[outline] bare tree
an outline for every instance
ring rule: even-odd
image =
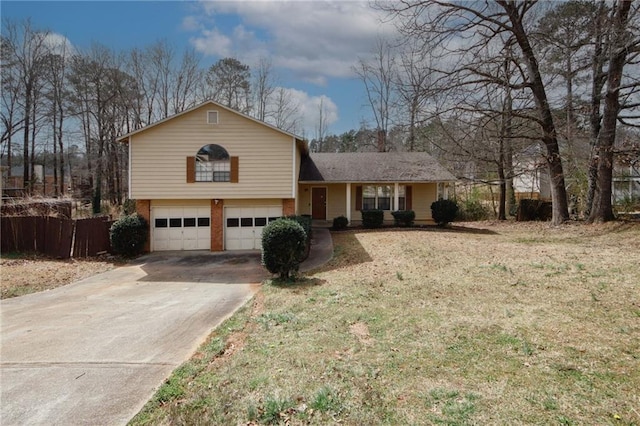
[[[19,91],[18,99],[22,106],[23,130],[23,183],[25,191],[29,193],[33,190],[33,166],[32,162],[33,154],[31,147],[35,144],[34,136],[37,132],[34,121],[36,105],[38,101],[39,89],[42,84],[44,59],[49,52],[46,42],[49,33],[45,31],[39,31],[32,28],[29,20],[18,23],[5,21],[5,36],[3,40],[3,54],[9,55],[12,59],[12,63],[16,66],[16,74]]]
[[[313,144],[312,149],[315,152],[324,152],[323,144],[327,135],[328,121],[327,113],[326,108],[324,104],[324,97],[320,97],[318,108],[318,118],[317,125],[315,129],[316,133],[315,138],[315,144]]]
[[[64,121],[66,117],[67,66],[69,60],[68,49],[66,43],[62,43],[54,48],[54,53],[49,54],[46,60],[46,68],[45,79],[47,83],[47,91],[46,98],[48,102],[48,112],[52,133],[53,153],[54,193],[57,195],[64,194],[65,176],[64,144],[63,140],[64,130]]]
[[[395,86],[399,95],[400,101],[404,110],[408,113],[409,122],[407,124],[408,128],[407,149],[411,151],[417,150],[417,127],[424,121],[425,109],[432,95],[429,50],[425,49],[414,40],[409,40],[407,44],[407,48],[400,53],[399,69],[396,78]]]
[[[602,124],[597,138],[596,149],[598,160],[596,190],[589,218],[589,222],[602,222],[614,219],[612,204],[612,178],[614,159],[614,147],[618,122],[621,118],[620,113],[624,106],[621,97],[625,94],[625,90],[637,91],[638,81],[637,75],[629,84],[625,85],[623,79],[624,69],[630,58],[634,60],[640,53],[640,29],[636,26],[639,12],[638,4],[632,4],[632,0],[619,0],[613,6],[611,32],[609,39],[609,51],[606,90],[604,97],[604,108],[602,118]],[[626,107],[633,107],[638,105],[626,105]]]
[[[481,2],[433,1],[414,1],[407,0],[397,3],[387,3],[380,6],[398,18],[401,31],[409,37],[418,38],[439,51],[442,66],[432,70],[443,88],[473,90],[479,83],[529,91],[536,103],[535,117],[531,117],[540,127],[540,139],[546,150],[546,160],[551,182],[551,194],[553,206],[553,224],[559,224],[569,219],[568,206],[563,167],[554,120],[547,96],[545,82],[542,77],[537,56],[530,38],[530,30],[527,26],[532,17],[532,10],[537,2],[530,1],[515,2],[502,0]],[[511,82],[487,72],[477,61],[479,56],[487,57],[482,51],[501,50],[506,42],[512,42],[520,50],[513,65],[519,74],[519,81]]]
[[[354,70],[364,85],[369,105],[373,114],[376,125],[377,137],[377,151],[382,152],[387,151],[387,135],[389,128],[393,104],[393,84],[395,80],[395,58],[392,53],[392,49],[388,42],[378,38],[376,43],[375,50],[372,58],[368,60],[360,58],[357,65]]]
[[[182,59],[178,68],[172,71],[172,107],[169,113],[175,114],[184,110],[194,105],[201,100],[197,96],[198,86],[203,78],[203,72],[200,68],[200,61],[193,49],[189,49],[183,53]]]
[[[2,146],[2,157],[7,156],[8,175],[11,176],[13,162],[13,136],[22,130],[24,119],[20,114],[20,106],[19,104],[21,91],[18,61],[14,57],[14,48],[11,41],[3,36],[1,40],[0,52],[2,65],[1,70],[1,88],[0,92],[1,96],[0,118],[2,122],[2,133],[0,137],[0,142]]]
[[[271,98],[269,106],[269,112],[267,116],[267,122],[273,122],[271,123],[280,129],[291,132],[296,132],[300,119],[298,112],[299,106],[292,98],[287,90],[282,87],[278,87],[274,92]]]
[[[268,108],[270,100],[275,90],[275,85],[273,73],[273,67],[271,61],[266,58],[261,58],[255,70],[253,87],[254,87],[253,91],[255,98],[254,106],[256,119],[257,118],[262,121],[266,121],[268,112]]]
[[[87,167],[93,188],[92,201],[94,214],[100,213],[105,176],[112,201],[118,202],[119,195],[112,196],[114,191],[121,192],[113,182],[123,182],[120,178],[115,176],[114,161],[118,159],[112,155],[116,146],[115,139],[122,131],[124,124],[128,118],[128,112],[126,106],[134,103],[126,98],[138,96],[135,79],[123,72],[120,57],[105,46],[94,44],[86,54],[74,56],[69,78],[72,92],[71,100],[73,110],[81,121],[85,140],[85,148],[87,159]]]

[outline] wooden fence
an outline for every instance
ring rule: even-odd
[[[72,256],[78,258],[95,256],[101,253],[110,252],[109,230],[113,222],[107,217],[100,217],[75,220],[41,216],[7,217],[0,218],[1,245],[0,249],[2,253],[13,252],[32,252],[41,253],[51,257],[65,259]]]

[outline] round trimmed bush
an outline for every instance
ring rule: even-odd
[[[148,228],[147,221],[141,216],[137,214],[133,214],[124,217],[115,222],[110,229],[110,240],[113,251],[125,257],[133,257],[139,254],[144,250],[144,246],[148,238]]]
[[[415,212],[412,210],[398,210],[400,211],[395,211],[391,213],[394,218],[394,225],[396,226],[409,227],[413,226],[415,218]]]
[[[262,237],[262,263],[268,271],[275,274],[279,274],[280,278],[287,279],[294,273],[298,271],[299,266],[305,254],[306,240],[306,234],[302,226],[296,221],[291,219],[281,218],[269,223],[263,230]]]
[[[452,200],[447,200],[441,199],[434,202],[431,205],[432,216],[437,225],[443,227],[455,219],[458,211],[458,206],[456,202]]]
[[[332,228],[335,230],[343,230],[347,228],[349,221],[345,216],[338,216],[333,219],[333,223]]]

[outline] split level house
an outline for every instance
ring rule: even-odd
[[[391,212],[397,210],[415,210],[417,223],[432,222],[430,207],[432,202],[446,195],[447,186],[456,179],[426,153],[348,153],[320,154],[310,153],[306,142],[299,137],[214,102],[210,101],[122,136],[118,140],[129,145],[129,197],[136,200],[136,211],[149,221],[150,233],[149,250],[236,250],[260,248],[262,228],[269,222],[285,215],[311,215],[314,220],[331,222],[337,216],[346,216],[352,225],[360,223],[362,209],[380,209],[385,211],[385,220],[392,221]]]

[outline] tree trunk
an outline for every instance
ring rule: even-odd
[[[28,84],[25,88],[24,122],[23,149],[23,189],[26,194],[30,194],[30,188],[29,147],[30,120],[31,114],[31,89]]]
[[[605,2],[601,1],[598,6],[594,32],[595,36],[594,45],[594,52],[592,60],[592,80],[590,122],[590,149],[588,169],[588,182],[587,197],[585,201],[585,206],[584,215],[588,218],[591,213],[595,195],[598,172],[598,157],[597,142],[601,127],[601,120],[600,111],[602,90],[605,82],[603,68],[604,64],[603,49],[603,40],[604,36],[603,21],[605,18]]]
[[[614,16],[613,32],[611,44],[609,65],[607,75],[607,89],[604,99],[604,109],[602,123],[602,128],[598,136],[597,144],[598,164],[596,189],[591,212],[589,218],[589,222],[603,222],[613,220],[615,217],[613,213],[612,200],[613,149],[615,143],[617,119],[621,108],[619,99],[621,82],[628,51],[626,44],[626,30],[631,1],[627,0],[617,3],[617,9]]]
[[[507,194],[506,187],[506,181],[504,168],[502,164],[499,164],[498,167],[499,184],[500,190],[499,197],[498,216],[498,220],[506,220],[506,192]]]
[[[540,116],[543,134],[542,141],[546,149],[546,159],[550,177],[552,204],[552,224],[557,225],[569,220],[568,206],[563,167],[554,122],[536,57],[534,53],[515,3],[500,1],[500,3],[507,13],[512,25],[512,31],[523,53],[531,81],[530,85]]]

